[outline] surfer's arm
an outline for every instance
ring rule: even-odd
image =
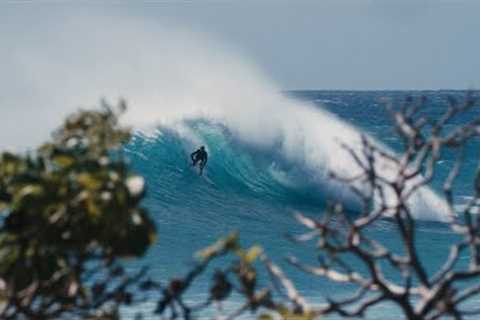
[[[194,157],[198,152],[199,151],[197,151],[193,152],[190,156],[192,161],[196,160],[194,158]]]

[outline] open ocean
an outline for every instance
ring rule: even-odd
[[[274,112],[260,120],[252,118],[252,129],[241,127],[229,120],[224,121],[204,115],[195,116],[173,125],[158,127],[155,131],[147,133],[137,132],[125,149],[135,170],[146,178],[148,191],[144,203],[158,226],[159,240],[142,260],[131,264],[132,269],[142,264],[150,265],[152,278],[165,282],[167,278],[185,274],[191,266],[195,252],[234,230],[239,230],[243,245],[260,244],[271,258],[282,266],[310,303],[321,303],[325,296],[341,297],[353,292],[351,286],[337,284],[299,272],[284,262],[283,257],[292,254],[306,261],[315,261],[314,247],[301,247],[288,241],[284,234],[302,232],[302,228],[295,222],[292,213],[298,210],[312,216],[320,216],[327,200],[334,197],[348,204],[355,210],[355,201],[340,186],[331,183],[327,176],[327,169],[345,173],[355,166],[347,154],[338,147],[340,141],[355,144],[360,133],[366,133],[387,147],[400,153],[401,142],[395,132],[382,98],[388,98],[397,108],[407,96],[419,97],[424,94],[428,100],[422,113],[437,118],[445,108],[447,95],[452,95],[461,101],[467,92],[459,91],[294,91],[283,93],[291,98],[291,105],[299,104],[298,113],[294,106],[278,115]],[[441,208],[441,185],[455,158],[446,152],[438,163],[438,170],[430,190],[413,204],[418,223],[417,248],[424,263],[431,272],[435,271],[448,255],[448,247],[456,237],[443,222],[444,218]],[[459,209],[472,195],[472,185],[479,158],[479,142],[475,141],[467,147],[465,162],[456,183],[455,203]],[[382,241],[394,250],[400,250],[395,227],[389,220],[383,220],[372,229],[372,236]],[[200,177],[190,165],[189,155],[200,145],[205,145],[210,155],[204,177]],[[369,319],[402,319],[400,311],[394,305],[385,305],[367,314]],[[211,271],[197,283],[188,294],[192,302],[207,295]],[[267,130],[259,137],[257,126],[270,127],[270,121],[277,123],[272,130]],[[452,125],[470,119],[471,113],[455,120]]]

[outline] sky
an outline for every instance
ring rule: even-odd
[[[138,105],[176,105],[194,101],[199,95],[185,96],[184,91],[209,92],[208,102],[212,101],[213,88],[227,93],[248,83],[263,83],[254,89],[267,88],[275,90],[316,89],[368,90],[409,89],[480,89],[480,44],[478,40],[480,1],[377,0],[269,1],[139,1],[6,1],[0,1],[0,88],[0,147],[40,142],[70,112],[80,106],[96,104],[101,96],[112,99],[122,96]]]
[[[100,2],[80,1],[76,3],[67,1],[7,2],[0,3],[0,18],[5,16],[19,24],[29,23],[28,32],[36,32],[36,21],[55,20],[58,15],[75,16],[77,12],[108,15],[124,15],[204,32],[244,52],[284,89],[427,89],[480,87],[479,66],[480,44],[477,40],[480,27],[480,1],[456,0],[445,1],[405,0],[264,1],[104,1]],[[1,28],[0,38],[13,37],[22,42],[21,35],[12,34],[11,29]]]
[[[480,87],[480,79],[478,75],[480,64],[478,56],[480,45],[476,40],[480,26],[480,1],[453,0],[449,1],[397,0],[337,0],[333,1],[281,1],[201,2],[177,4],[148,4],[140,13],[159,19],[167,19],[215,34],[244,50],[285,89],[427,89]]]

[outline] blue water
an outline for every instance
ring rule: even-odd
[[[209,153],[209,160],[204,177],[200,177],[190,166],[189,155],[197,145],[192,141],[171,128],[161,127],[153,134],[137,133],[125,149],[135,170],[146,178],[148,193],[143,205],[148,208],[157,225],[159,236],[158,241],[139,264],[148,264],[155,279],[165,282],[168,278],[184,274],[192,264],[194,252],[234,230],[240,230],[242,243],[246,246],[256,243],[263,246],[267,254],[283,267],[309,301],[320,302],[327,296],[341,297],[351,292],[352,286],[339,285],[298,272],[283,261],[282,257],[292,254],[305,261],[314,262],[316,255],[312,246],[300,247],[288,241],[284,235],[298,233],[304,230],[293,219],[292,212],[300,211],[312,216],[320,216],[326,202],[322,187],[312,180],[301,165],[288,161],[274,150],[255,147],[236,137],[226,126],[206,119],[191,119],[184,124],[192,134],[206,145]],[[439,116],[446,106],[446,95],[452,95],[461,100],[466,94],[458,91],[402,92],[295,91],[285,93],[297,99],[315,104],[316,108],[325,109],[372,136],[398,152],[402,151],[402,144],[396,135],[382,98],[389,98],[394,107],[398,107],[407,95],[419,96],[426,95],[429,101],[421,112],[432,117]],[[418,221],[417,247],[426,266],[433,273],[449,253],[446,249],[456,237],[445,224],[437,221]],[[472,195],[472,180],[477,168],[479,144],[475,141],[468,145],[464,166],[455,185],[457,192],[455,200],[459,207]],[[395,227],[389,220],[381,220],[371,231],[373,237],[382,241],[391,249],[400,250]],[[438,163],[439,169],[431,186],[438,192],[454,157],[447,151]],[[373,319],[384,319],[387,311],[390,319],[402,318],[395,306],[385,305],[368,315]],[[207,274],[190,292],[191,297],[203,296],[207,294],[209,275]],[[468,119],[479,112],[474,110],[469,114],[454,120],[452,125]]]

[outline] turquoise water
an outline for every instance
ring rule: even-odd
[[[294,156],[286,157],[276,145],[279,141],[267,147],[256,145],[238,137],[228,126],[203,118],[186,120],[182,125],[182,131],[172,127],[160,127],[152,134],[137,133],[126,149],[134,169],[146,178],[148,190],[144,203],[157,223],[159,240],[141,262],[151,266],[151,273],[154,278],[161,281],[185,273],[192,264],[192,257],[195,252],[234,230],[240,230],[242,243],[246,246],[256,243],[261,244],[269,256],[282,266],[308,300],[315,303],[323,301],[325,296],[341,297],[351,292],[352,286],[339,285],[301,273],[283,262],[282,258],[291,253],[304,261],[315,262],[315,251],[311,246],[300,247],[288,241],[284,235],[304,231],[295,221],[292,215],[297,210],[314,217],[320,215],[332,188],[324,175],[317,175],[307,161]],[[428,98],[428,102],[422,113],[434,117],[438,116],[446,106],[445,96],[452,95],[460,99],[465,96],[465,92],[351,92],[297,91],[286,93],[297,99],[310,102],[320,109],[325,109],[357,128],[359,132],[366,132],[394,150],[401,151],[401,141],[397,138],[381,98],[389,98],[397,107],[407,95],[419,96],[424,93]],[[444,223],[429,219],[418,221],[417,247],[427,269],[434,273],[448,254],[447,247],[457,238]],[[455,200],[459,208],[472,194],[472,180],[478,164],[478,141],[473,141],[466,150],[465,164],[455,185],[457,192]],[[381,241],[394,250],[401,250],[394,224],[386,219],[376,224],[371,236]],[[190,166],[189,154],[197,147],[199,142],[205,145],[209,153],[209,161],[203,178]],[[439,193],[443,181],[454,160],[453,154],[445,153],[438,163],[438,172],[431,187]],[[385,313],[389,315],[388,319],[402,318],[395,306],[385,305],[368,315],[373,319],[385,319]],[[193,300],[207,294],[209,273],[189,292]],[[452,125],[469,119],[479,112],[475,110],[461,118],[455,119]],[[395,278],[395,274],[387,270],[387,275]],[[428,210],[436,209],[433,204]],[[324,124],[318,123],[320,130]],[[323,143],[319,136],[319,144]]]

